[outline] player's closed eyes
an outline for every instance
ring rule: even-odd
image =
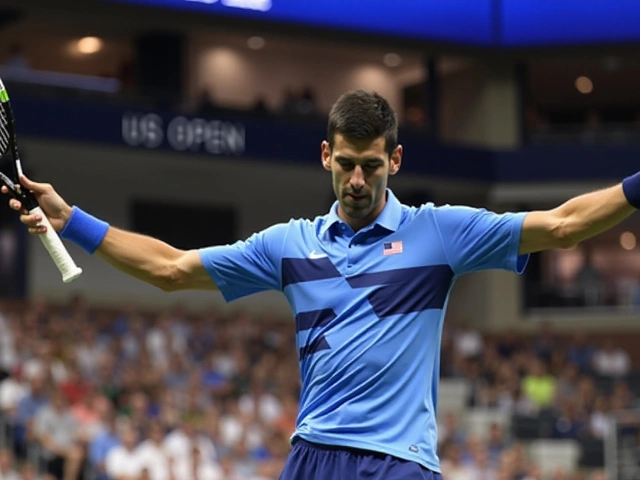
[[[374,161],[376,162],[371,162],[365,163],[362,167],[363,171],[369,174],[373,173],[379,169],[383,165],[382,162]],[[355,163],[351,161],[345,160],[337,160],[338,163],[344,171],[352,171],[355,167]]]

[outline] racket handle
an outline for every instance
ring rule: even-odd
[[[39,206],[29,211],[30,214],[40,215],[42,219],[39,226],[46,226],[46,232],[38,235],[62,275],[63,282],[68,283],[78,278],[82,273],[82,269],[77,266],[64,245],[45,214]]]

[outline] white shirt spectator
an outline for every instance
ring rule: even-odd
[[[211,365],[212,369],[227,378],[233,377],[237,370],[237,366],[235,361],[232,356],[224,352],[214,351],[214,352],[211,358]]]
[[[176,464],[186,461],[190,458],[192,447],[192,440],[182,429],[177,429],[167,435],[163,443],[163,447],[166,454],[174,460]],[[196,441],[204,461],[215,462],[217,456],[214,444],[210,439],[203,435],[196,435]]]
[[[92,344],[82,343],[76,348],[76,359],[79,367],[83,375],[88,378],[92,378],[96,375],[99,365],[103,361],[105,353],[105,346],[96,342]]]
[[[232,415],[226,415],[221,419],[219,428],[220,434],[220,439],[223,445],[230,447],[236,446],[240,441],[244,439],[248,448],[253,449],[259,447],[264,444],[262,429],[254,423],[247,427],[243,423],[240,419]]]
[[[11,471],[4,472],[0,471],[0,480],[22,480],[22,477],[14,470],[9,470]]]
[[[151,480],[168,480],[169,476],[169,464],[167,456],[162,446],[149,439],[139,444],[136,448],[134,453],[141,472],[145,467],[149,472]]]
[[[127,479],[131,478],[135,480],[141,471],[141,469],[136,457],[135,450],[129,450],[122,445],[118,445],[110,450],[106,457],[105,464],[106,473],[113,479],[119,479],[123,477]]]
[[[598,350],[594,357],[593,362],[594,370],[599,374],[604,376],[617,377],[625,376],[629,371],[631,366],[628,354],[623,350],[614,346],[609,340],[603,349]]]
[[[269,393],[265,393],[260,396],[258,402],[258,410],[261,420],[269,424],[273,423],[279,418],[283,411],[281,402],[273,395]],[[241,397],[239,403],[239,408],[242,413],[247,415],[252,414],[255,410],[255,396],[247,394]]]
[[[18,362],[18,356],[16,351],[14,335],[11,329],[9,321],[1,312],[0,314],[0,366],[6,370],[13,370],[16,366]]]
[[[162,368],[166,368],[169,358],[169,351],[177,352],[179,353],[185,350],[186,344],[178,337],[171,337],[169,328],[163,328],[163,325],[159,325],[151,328],[146,335],[145,340],[147,348],[155,365]]]
[[[466,326],[456,332],[454,339],[454,350],[457,355],[463,358],[472,358],[478,356],[482,353],[483,345],[483,341],[480,333]]]
[[[13,454],[8,450],[4,449],[0,451],[0,480],[21,480],[21,475],[20,477],[14,468],[14,461]]]
[[[193,467],[190,461],[183,461],[175,464],[174,469],[174,474],[176,479],[205,480],[224,480],[223,473],[221,469],[214,463],[201,461],[198,466],[194,477],[193,472]]]
[[[41,376],[46,375],[48,369],[49,370],[55,383],[59,384],[67,378],[67,372],[63,363],[57,359],[53,360],[48,366],[42,360],[35,358],[26,361],[23,367],[24,371],[24,378],[29,380]]]
[[[0,383],[0,412],[7,412],[15,409],[20,400],[26,396],[29,392],[29,388],[14,377],[8,377]]]
[[[609,420],[606,415],[602,412],[595,412],[591,414],[589,421],[590,431],[595,437],[600,439],[604,439],[610,429],[610,425]]]
[[[449,480],[474,480],[474,472],[472,467],[467,465],[459,464],[455,464],[451,462],[444,460],[441,465],[443,477]]]

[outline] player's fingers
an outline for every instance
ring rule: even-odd
[[[42,217],[40,215],[28,214],[23,213],[20,217],[21,222],[29,227],[36,227],[42,221]]]
[[[13,210],[20,211],[22,206],[20,201],[19,201],[15,199],[11,199],[9,202],[9,205]]]
[[[1,188],[1,192],[4,194],[8,194],[9,191],[7,187],[6,186],[2,186]]]
[[[20,175],[20,181],[21,185],[30,190],[37,193],[44,193],[47,189],[51,188],[50,184],[45,183],[41,183],[35,182],[29,179],[24,175]]]
[[[46,232],[46,227],[42,226],[38,226],[40,227],[29,227],[28,231],[31,234],[37,235],[42,234]]]

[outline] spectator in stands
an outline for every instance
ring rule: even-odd
[[[82,375],[86,379],[95,378],[99,365],[102,360],[107,348],[104,342],[99,341],[95,326],[87,322],[81,323],[80,338],[75,348],[75,359]]]
[[[18,272],[19,257],[18,252],[18,237],[13,220],[4,212],[0,214],[0,295],[5,295],[9,297],[16,296],[19,294],[15,285],[17,283],[13,280]]]
[[[214,461],[203,456],[197,444],[191,446],[191,452],[186,461],[181,462],[177,462],[174,468],[174,474],[177,479],[210,480],[224,480],[222,476],[222,471]]]
[[[148,429],[151,419],[151,415],[149,405],[149,398],[147,394],[141,390],[136,390],[129,394],[123,407],[120,412],[122,418],[126,418],[129,425],[138,433],[139,437],[142,437]]]
[[[163,447],[163,442],[165,435],[165,430],[160,422],[155,421],[150,424],[148,434],[148,438],[140,443],[136,448],[135,454],[137,462],[141,470],[148,469],[150,480],[166,480],[169,476],[169,463]]]
[[[520,349],[520,342],[517,335],[514,331],[508,331],[496,342],[496,347],[501,358],[508,360]]]
[[[110,449],[105,459],[105,470],[110,480],[137,480],[141,470],[136,454],[136,448],[138,440],[138,433],[131,425],[124,423],[118,430],[119,444]]]
[[[604,341],[603,347],[595,352],[593,359],[593,368],[596,373],[603,376],[612,377],[624,377],[629,373],[631,366],[629,355],[622,348],[617,348],[614,341],[610,338]]]
[[[592,437],[601,440],[605,438],[608,433],[610,428],[609,413],[609,402],[606,396],[600,394],[595,401],[593,410],[590,415],[589,420],[589,431]]]
[[[240,445],[249,452],[256,450],[263,444],[264,434],[264,422],[262,422],[258,413],[253,409],[242,412],[238,399],[234,397],[230,397],[225,403],[225,412],[220,421],[220,440],[223,446],[227,451],[235,449]]]
[[[80,403],[91,393],[92,389],[91,385],[85,381],[76,363],[72,361],[66,365],[67,374],[60,384],[60,389],[66,400],[70,406],[74,406],[79,403]]]
[[[535,406],[539,410],[547,409],[551,407],[556,393],[556,382],[555,378],[548,374],[546,364],[542,361],[538,359],[534,359],[531,364],[529,372],[523,379],[522,384],[522,389],[524,394]]]
[[[470,478],[473,480],[495,480],[496,476],[496,471],[495,466],[497,462],[493,462],[490,457],[488,450],[485,446],[482,446],[474,452],[473,462],[470,466]]]
[[[82,450],[77,443],[79,430],[77,422],[68,407],[68,403],[64,394],[58,390],[54,390],[49,403],[38,411],[34,419],[34,436],[42,448],[42,454],[46,462],[48,474],[52,475],[57,480],[77,480],[84,456]]]
[[[526,460],[522,446],[520,444],[516,444],[504,452],[500,459],[500,462],[496,469],[497,480],[508,480],[521,479],[526,476],[527,469]]]
[[[534,339],[532,347],[535,354],[544,361],[550,362],[553,354],[557,349],[557,342],[553,333],[551,325],[547,322],[544,322],[541,326],[540,330]]]
[[[48,393],[46,389],[46,378],[42,375],[38,375],[31,378],[29,383],[30,387],[29,393],[21,399],[17,406],[15,418],[13,420],[12,431],[16,452],[21,460],[25,457],[29,443],[32,439],[32,422],[38,411],[48,403]]]
[[[14,468],[14,458],[13,454],[10,449],[2,448],[0,451],[0,480],[22,480],[20,476]]]
[[[556,385],[556,403],[561,403],[571,398],[575,398],[579,393],[579,388],[580,374],[578,366],[572,362],[566,362],[563,369],[557,378]]]
[[[573,337],[572,341],[567,350],[567,360],[576,364],[579,368],[581,373],[586,374],[590,374],[592,371],[593,363],[593,357],[596,351],[595,347],[589,342],[584,332],[579,332]]]
[[[595,381],[593,377],[587,375],[580,377],[578,385],[578,393],[575,397],[567,398],[567,400],[579,402],[581,410],[588,411],[592,409],[598,394]]]
[[[281,412],[273,421],[271,427],[278,433],[284,436],[288,437],[294,433],[299,407],[298,396],[292,393],[284,395],[282,406],[283,407]]]
[[[84,397],[83,401],[74,405],[70,409],[79,426],[79,438],[86,447],[99,434],[103,432],[107,428],[108,418],[112,411],[112,407],[110,401],[103,395],[92,392]]]
[[[28,391],[28,385],[23,381],[20,369],[15,369],[13,373],[0,382],[0,415],[7,419],[12,419],[15,417],[17,406],[21,399],[27,395]]]
[[[461,462],[462,451],[460,445],[453,443],[451,443],[445,446],[441,461],[441,466],[443,478],[450,480],[472,480],[473,470],[470,466],[466,465]]]
[[[617,380],[614,384],[610,397],[612,409],[617,410],[627,410],[636,406],[636,397],[634,393],[630,388],[628,383],[622,380]]]
[[[111,405],[106,410],[104,418],[104,427],[90,442],[88,446],[88,454],[90,467],[96,474],[98,480],[109,480],[106,469],[106,459],[110,451],[120,444],[120,439],[117,433],[117,417]]]
[[[29,379],[38,376],[43,376],[52,380],[57,384],[59,384],[66,379],[67,371],[65,364],[58,358],[56,358],[54,350],[54,343],[48,339],[42,339],[38,344],[36,352],[34,356],[25,362],[23,366],[25,378]]]
[[[490,425],[488,436],[486,440],[486,449],[488,460],[491,465],[497,465],[498,461],[507,447],[507,443],[504,437],[504,434],[502,426],[495,422]]]
[[[523,480],[543,480],[543,477],[542,472],[540,466],[535,464],[530,464],[528,470],[526,474],[522,479]]]
[[[595,266],[594,253],[590,247],[584,247],[583,262],[582,268],[577,273],[574,279],[574,283],[580,294],[586,306],[597,306],[603,304],[604,300],[604,288],[605,284],[603,276],[600,270]]]
[[[610,480],[608,476],[604,470],[600,469],[595,469],[591,474],[589,478],[589,480]]]
[[[190,347],[167,356],[168,368],[160,370],[150,363],[145,340],[152,325],[139,312],[103,314],[68,308],[62,317],[46,306],[35,305],[0,327],[0,345],[6,335],[14,339],[16,376],[12,381],[20,382],[21,365],[33,357],[32,346],[38,347],[44,339],[70,356],[60,358],[72,382],[78,374],[84,382],[90,381],[93,390],[71,409],[89,453],[89,473],[98,473],[97,480],[108,480],[102,467],[107,456],[120,442],[114,434],[117,425],[128,424],[127,418],[137,418],[139,446],[134,449],[138,460],[143,445],[155,444],[156,461],[146,460],[148,473],[141,474],[134,480],[186,480],[179,476],[193,471],[194,452],[188,437],[185,443],[188,458],[182,463],[165,455],[163,449],[175,433],[181,431],[183,421],[192,413],[199,437],[213,447],[215,458],[210,464],[221,468],[223,480],[276,480],[290,446],[288,439],[297,417],[299,384],[295,354],[288,351],[294,340],[291,332],[265,318],[258,323],[242,315],[228,319],[215,312],[209,312],[198,320],[202,327],[185,328],[186,315],[177,310],[169,312],[169,336],[182,336],[188,345],[196,345],[202,334],[209,332],[209,338],[200,344],[200,353]],[[502,410],[506,415],[525,413],[532,416],[533,434],[572,438],[583,433],[591,438],[603,435],[605,429],[602,419],[611,410],[634,408],[635,400],[630,384],[615,377],[611,393],[604,389],[613,379],[597,379],[580,373],[577,365],[564,357],[560,342],[555,337],[550,362],[562,366],[555,383],[555,397],[544,419],[528,396],[521,393],[533,364],[540,360],[536,337],[529,341],[522,337],[505,343],[513,346],[506,362],[492,340],[482,339],[483,347],[479,355],[457,373],[465,379],[483,383],[480,407]],[[543,479],[535,466],[525,461],[499,428],[492,427],[478,435],[468,435],[457,425],[462,422],[464,413],[443,412],[445,417],[438,429],[441,457],[448,461],[449,444],[460,445],[458,476],[470,474],[472,479]],[[74,369],[77,353],[91,335],[85,333],[85,325],[95,325],[95,338],[103,350],[94,368]],[[208,380],[200,374],[206,368],[223,378],[231,387],[219,396],[211,397],[216,390],[206,388]],[[157,387],[145,390],[140,385],[150,385],[146,373],[153,377],[160,371]],[[118,419],[106,394],[118,402]],[[205,318],[211,318],[216,325],[215,331],[203,324]],[[116,329],[108,325],[116,316],[123,320]],[[588,357],[577,348],[574,358]],[[35,471],[20,480],[35,479]],[[12,376],[0,384],[0,399],[5,382],[12,380]],[[164,456],[165,466],[154,471],[152,467],[161,465]],[[25,445],[35,445],[27,435]],[[70,339],[63,344],[56,339],[65,337]],[[573,406],[568,408],[565,400],[573,400]],[[574,478],[568,470],[563,478]],[[127,347],[129,337],[134,348]]]
[[[459,426],[458,417],[454,411],[447,411],[443,418],[443,423],[438,428],[439,442],[438,440],[439,445],[447,445],[452,444],[461,445],[466,442],[466,436],[463,429]]]
[[[214,462],[217,457],[216,449],[211,439],[199,432],[198,429],[201,416],[197,414],[191,414],[185,413],[179,427],[167,435],[164,440],[163,447],[166,453],[177,465],[185,462],[189,462],[192,454],[191,446],[194,444],[198,446],[199,450],[199,454],[204,461],[210,462]]]
[[[588,433],[584,430],[586,426],[584,418],[579,408],[579,404],[577,400],[567,400],[561,407],[561,411],[554,425],[553,437],[559,439],[572,439],[576,440]]]
[[[454,353],[462,360],[476,359],[481,355],[483,347],[483,339],[479,332],[471,327],[468,322],[462,322],[459,326],[454,335]]]
[[[552,351],[551,356],[547,363],[548,365],[549,373],[556,377],[560,376],[564,370],[567,363],[566,349],[559,346]]]
[[[258,417],[260,421],[266,424],[271,424],[281,415],[283,408],[280,399],[266,388],[267,371],[255,366],[249,391],[240,396],[238,403],[240,411],[242,415],[254,415]]]

